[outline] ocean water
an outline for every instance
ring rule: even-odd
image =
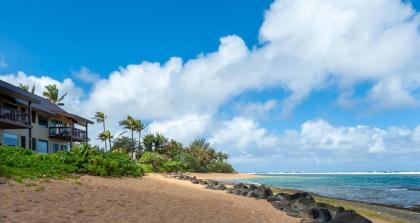
[[[336,198],[382,204],[393,205],[397,205],[403,207],[408,208],[420,205],[420,173],[347,173],[325,174],[320,173],[318,174],[257,174],[271,177],[245,179],[241,180],[234,180],[237,182],[244,182],[262,184],[283,188],[296,189],[319,194],[325,196]]]

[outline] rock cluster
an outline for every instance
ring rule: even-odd
[[[289,215],[295,217],[302,218],[301,223],[371,223],[371,221],[351,210],[346,210],[343,208],[317,202],[315,200],[309,193],[304,192],[300,192],[293,194],[278,193],[274,195],[270,187],[263,185],[246,184],[240,183],[236,184],[231,188],[226,187],[223,183],[211,180],[203,180],[183,174],[171,174],[174,178],[182,180],[188,180],[195,184],[205,185],[207,189],[219,190],[223,190],[229,193],[237,195],[250,197],[258,199],[266,199],[275,208],[285,212]]]

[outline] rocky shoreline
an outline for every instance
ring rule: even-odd
[[[301,223],[371,223],[371,221],[352,210],[347,210],[342,207],[336,207],[328,204],[317,202],[315,200],[309,193],[303,192],[298,192],[293,194],[279,193],[274,194],[271,188],[264,185],[260,185],[239,183],[226,186],[223,182],[212,180],[206,180],[180,173],[171,173],[169,177],[181,180],[189,181],[194,184],[200,184],[204,186],[208,189],[224,191],[228,193],[240,196],[244,196],[256,199],[263,199],[269,201],[274,208],[283,211],[288,215],[299,218],[302,218]]]

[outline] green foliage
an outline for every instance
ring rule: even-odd
[[[128,153],[129,153],[133,152],[133,148],[136,148],[136,143],[135,139],[134,142],[131,138],[123,136],[124,137],[120,137],[116,138],[113,142],[112,149],[112,151],[118,150],[117,151]]]
[[[153,172],[153,166],[150,164],[146,164],[141,163],[137,164],[142,168],[143,173],[149,173]]]
[[[164,171],[163,169],[163,165],[167,160],[164,156],[158,153],[150,152],[146,152],[140,157],[139,162],[143,164],[147,164],[151,165],[154,172],[159,172]]]
[[[175,160],[169,160],[165,162],[164,161],[162,168],[163,166],[163,171],[168,172],[182,172],[187,170],[187,168],[185,164],[183,162]]]
[[[166,146],[168,142],[168,139],[164,136],[162,134],[156,133],[158,134],[147,134],[143,139],[143,144],[146,152],[157,152],[163,154]]]
[[[66,151],[61,151],[51,154],[38,154],[27,149],[4,146],[0,146],[0,175],[8,177],[21,178],[26,178],[61,177],[73,173],[87,174],[105,176],[141,176],[143,172],[142,166],[140,166],[126,154],[122,153],[103,152],[99,151],[97,147],[93,147],[87,144],[83,144],[74,147],[70,152]]]
[[[235,172],[234,168],[228,163],[227,163],[223,161],[212,161],[208,166],[208,172],[221,173],[231,173]]]
[[[154,172],[181,172],[185,171],[194,172],[207,172],[230,173],[235,171],[232,166],[226,162],[228,155],[217,151],[210,147],[210,144],[203,139],[196,140],[187,148],[183,148],[182,144],[174,140],[169,141],[160,134],[147,134],[143,140],[143,143],[147,151],[140,158],[139,162],[143,164],[147,164],[151,165]]]

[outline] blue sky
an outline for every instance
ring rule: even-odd
[[[195,137],[206,137],[217,147],[230,153],[235,167],[242,171],[285,171],[420,170],[420,122],[419,110],[420,90],[420,47],[419,20],[420,1],[403,1],[395,0],[373,3],[355,1],[350,3],[293,1],[284,0],[272,1],[167,1],[67,1],[0,1],[0,78],[13,83],[35,84],[39,94],[46,83],[57,83],[63,91],[69,92],[65,108],[89,117],[97,110],[108,112],[111,130],[116,134],[121,131],[116,122],[129,113],[150,123],[148,131],[164,133],[187,144]],[[97,135],[99,129],[94,126],[89,134]],[[391,167],[389,163],[406,163]],[[352,160],[348,158],[349,154],[356,154]],[[144,61],[161,63],[149,64]]]

